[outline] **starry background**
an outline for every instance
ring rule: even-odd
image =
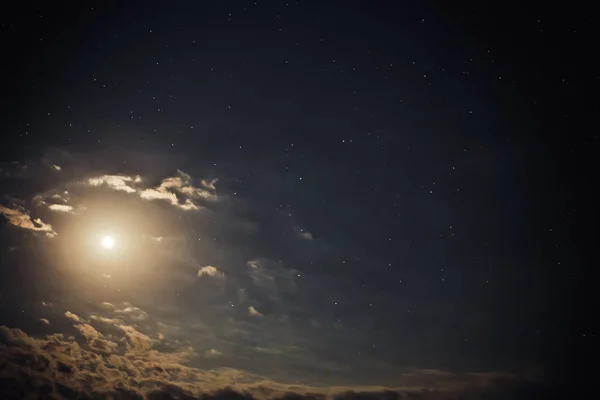
[[[401,386],[405,371],[442,380],[449,374],[504,372],[520,381],[540,378],[561,386],[580,378],[575,352],[598,341],[582,310],[591,274],[585,252],[595,215],[591,156],[598,151],[597,100],[592,96],[599,82],[590,45],[595,22],[584,10],[516,9],[505,3],[493,5],[431,2],[327,2],[270,1],[172,2],[21,5],[0,18],[2,49],[2,199],[3,214],[0,324],[24,330],[32,338],[73,330],[74,315],[88,326],[102,317],[97,304],[107,304],[146,337],[163,336],[155,347],[166,352],[183,343],[201,355],[187,363],[202,371],[230,368],[279,382],[326,387],[332,385]],[[108,175],[126,177],[139,175],[158,188],[162,179],[177,176],[209,191],[215,189],[221,200],[199,205],[208,215],[129,195],[108,183],[102,188],[81,187],[69,205],[90,207],[90,198],[136,209],[135,201],[156,205],[143,218],[159,218],[181,242],[169,248],[174,279],[146,280],[139,271],[139,286],[113,280],[91,294],[86,283],[56,268],[52,247],[65,236],[60,230],[68,217],[32,201],[79,181]],[[55,238],[9,221],[10,210],[17,210],[52,223]],[[160,223],[147,222],[158,238]],[[197,267],[185,278],[190,262]],[[4,350],[15,344],[4,338]]]

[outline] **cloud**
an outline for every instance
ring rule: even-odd
[[[57,235],[57,234],[53,229],[52,225],[44,223],[40,218],[33,219],[32,217],[23,211],[8,208],[0,205],[0,214],[3,214],[7,221],[13,225],[21,228],[34,231],[43,232],[49,237],[53,237]]]
[[[53,168],[57,171],[62,171],[62,167],[58,165],[54,164],[53,163]]]
[[[207,276],[214,277],[224,277],[224,273],[213,266],[206,266],[201,268],[200,268],[197,273],[197,277]]]
[[[142,182],[140,176],[132,177],[120,175],[104,175],[97,177],[87,179],[87,183],[93,186],[100,186],[105,185],[109,187],[114,190],[121,191],[128,193],[135,193],[137,190],[132,186],[136,183]]]
[[[210,181],[203,180],[202,179],[201,184],[203,187],[212,191],[215,191],[216,189],[215,185],[218,181],[218,179],[214,179]]]
[[[38,338],[31,337],[19,329],[0,326],[0,395],[4,398],[45,398],[93,398],[138,399],[264,400],[268,399],[295,400],[394,400],[407,398],[417,400],[436,400],[462,398],[466,400],[500,398],[523,399],[542,398],[539,386],[511,375],[495,373],[477,374],[455,374],[442,371],[411,371],[398,378],[406,385],[395,387],[363,386],[342,386],[320,387],[298,384],[283,384],[233,368],[201,369],[188,366],[189,351],[162,352],[152,348],[153,340],[132,327],[124,326],[120,327],[127,341],[127,348],[123,350],[117,342],[109,340],[87,324],[76,325],[85,342],[66,340],[61,333]],[[217,356],[218,351],[210,348],[205,355]],[[491,393],[499,397],[488,397]]]
[[[216,180],[206,185],[206,181],[202,181],[204,188],[198,188],[193,186],[191,177],[187,174],[178,170],[178,176],[166,178],[162,181],[158,187],[141,191],[140,196],[145,199],[160,199],[169,201],[172,205],[187,211],[190,210],[198,210],[199,208],[193,199],[198,199],[215,200],[216,198],[214,183]],[[185,199],[181,204],[176,194],[180,194]]]
[[[257,311],[255,307],[251,306],[249,306],[248,309],[248,313],[250,316],[257,317],[263,317],[264,315],[258,311]]]
[[[111,324],[115,325],[117,324],[121,324],[124,322],[120,319],[116,318],[109,318],[96,315],[91,315],[90,318],[91,320],[107,324]]]
[[[48,206],[49,209],[53,211],[64,212],[70,213],[73,211],[73,207],[69,205],[57,204],[52,204]]]
[[[87,184],[94,186],[106,186],[114,190],[121,191],[132,194],[134,193],[138,194],[140,198],[147,200],[163,200],[168,202],[175,207],[187,211],[192,211],[199,210],[200,206],[196,202],[196,200],[208,200],[213,201],[218,199],[215,186],[216,179],[211,181],[201,180],[201,187],[197,187],[193,186],[191,176],[179,170],[177,176],[164,178],[159,185],[155,187],[140,188],[142,181],[141,176],[109,175],[105,175],[88,179]]]
[[[154,342],[150,337],[140,332],[131,326],[121,325],[117,325],[125,334],[128,341],[129,349],[136,352],[145,351],[149,350]]]
[[[44,323],[42,324],[50,325],[50,321],[48,319],[44,318],[40,318],[40,322]]]
[[[116,309],[116,306],[110,302],[104,301],[99,305],[103,308],[108,309]]]
[[[222,355],[222,353],[215,349],[210,349],[206,351],[205,354],[206,357],[216,357]]]
[[[94,339],[103,338],[103,335],[92,326],[88,324],[84,323],[80,323],[73,326],[87,339],[90,340],[90,339]]]
[[[148,313],[141,309],[133,306],[130,303],[126,302],[124,304],[125,308],[121,309],[116,309],[112,312],[119,314],[125,315],[129,317],[135,321],[140,321],[144,320],[148,318]]]
[[[76,322],[78,322],[83,323],[84,321],[77,315],[69,311],[66,311],[65,314],[66,317]]]

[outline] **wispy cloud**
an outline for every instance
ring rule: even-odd
[[[104,317],[97,315],[91,315],[90,318],[93,321],[95,321],[107,324],[121,324],[124,322],[120,319],[116,318],[110,318]]]
[[[142,180],[140,176],[112,175],[105,175],[88,179],[87,184],[94,186],[106,186],[114,190],[138,194],[142,199],[149,200],[161,200],[169,202],[173,206],[186,211],[200,210],[200,205],[196,203],[196,200],[209,200],[213,201],[218,199],[215,184],[218,180],[207,181],[202,179],[200,187],[194,187],[191,176],[182,171],[178,170],[178,176],[164,178],[159,185],[155,187],[141,187]]]
[[[59,204],[52,204],[47,207],[50,209],[50,210],[60,212],[72,213],[73,211],[73,207],[69,205]]]
[[[125,301],[123,309],[116,309],[113,311],[115,314],[119,314],[127,316],[135,321],[140,321],[144,320],[148,318],[148,313],[141,309],[137,307],[133,306],[129,303]]]
[[[53,229],[52,225],[45,223],[39,218],[34,219],[28,214],[24,211],[19,210],[15,209],[11,209],[0,205],[0,213],[4,215],[8,222],[15,226],[25,229],[39,232],[43,232],[49,237],[53,237],[57,235],[57,234]]]

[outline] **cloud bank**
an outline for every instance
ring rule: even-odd
[[[103,334],[71,312],[69,318],[73,320],[83,342],[56,333],[35,339],[19,329],[0,326],[0,396],[4,399],[31,398],[84,399],[219,399],[262,400],[266,399],[299,400],[328,399],[335,400],[448,399],[492,399],[491,393],[502,393],[516,399],[538,393],[534,386],[520,383],[511,375],[499,374],[474,374],[456,375],[433,370],[408,373],[402,379],[408,383],[401,387],[315,387],[303,385],[278,383],[259,376],[228,368],[205,370],[186,366],[185,362],[190,356],[190,352],[162,352],[153,348],[157,340],[152,339],[132,326],[121,325],[117,328],[123,333],[122,337]],[[210,348],[205,354],[212,358],[222,355],[219,351]]]

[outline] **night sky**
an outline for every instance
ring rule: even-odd
[[[593,49],[597,22],[587,10],[513,7],[509,3],[329,1],[275,1],[22,3],[0,15],[1,72],[0,239],[0,398],[91,398],[146,399],[328,397],[377,399],[550,398],[585,376],[583,356],[599,340],[586,315],[597,303],[587,300],[593,279],[587,244],[594,241],[597,214],[593,155],[598,154],[598,66]]]

